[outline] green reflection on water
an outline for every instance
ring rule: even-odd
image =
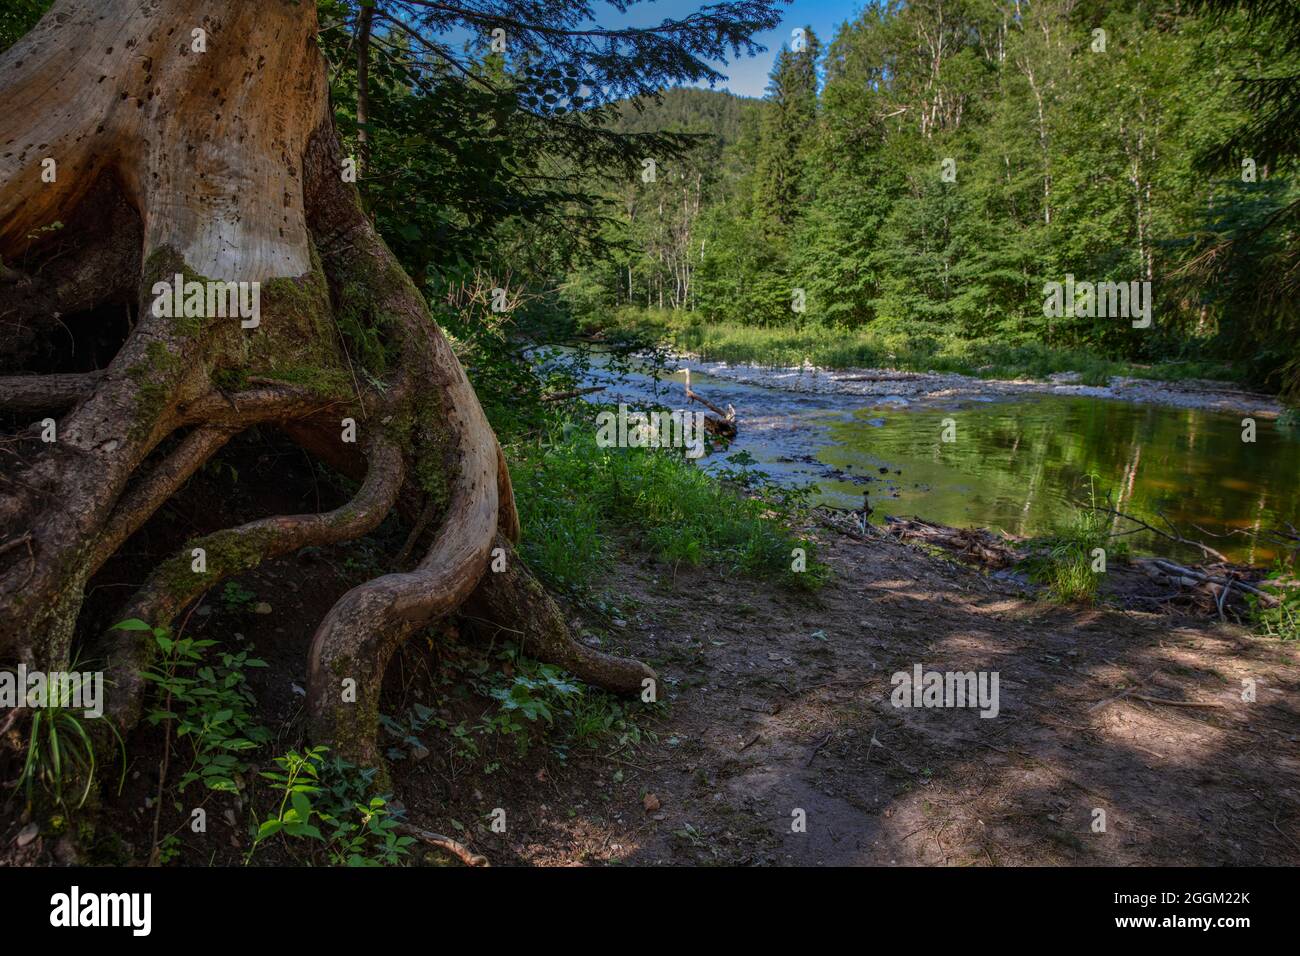
[[[1098,491],[1110,494],[1119,509],[1153,521],[1160,511],[1192,538],[1200,538],[1237,561],[1266,565],[1277,555],[1271,544],[1256,537],[1259,531],[1296,521],[1300,508],[1300,443],[1266,419],[1258,419],[1256,443],[1242,442],[1241,415],[1085,398],[1052,398],[1019,402],[978,404],[959,410],[865,409],[854,413],[853,420],[828,423],[834,441],[817,454],[823,462],[852,474],[876,478],[867,487],[877,521],[883,514],[914,515],[953,526],[986,526],[1026,535],[1041,534],[1069,517],[1070,502],[1084,497],[1089,473],[1098,475]],[[1188,550],[1145,532],[1125,538],[1136,550],[1189,557]],[[831,500],[861,499],[862,489],[852,483],[821,479],[818,483]],[[940,436],[946,417],[956,422],[956,441],[944,444]],[[1194,525],[1217,535],[1239,530],[1247,533],[1218,540],[1197,533]],[[1123,521],[1115,530],[1127,530],[1133,526]]]

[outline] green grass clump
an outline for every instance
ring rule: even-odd
[[[798,588],[816,587],[825,570],[813,560],[812,544],[791,536],[771,502],[738,495],[678,454],[661,449],[597,447],[594,431],[569,427],[568,434],[544,444],[514,467],[513,476],[523,529],[522,550],[530,565],[551,584],[570,589],[584,588],[594,582],[612,559],[614,534],[619,529],[631,532],[653,555],[664,561],[696,566],[705,564],[727,570],[777,578]],[[808,555],[807,571],[791,571],[793,549],[802,547]]]
[[[1265,636],[1284,641],[1300,641],[1300,584],[1292,571],[1279,562],[1265,581],[1260,583],[1261,589],[1278,600],[1277,605],[1267,605],[1253,595],[1248,598],[1258,632]]]
[[[1090,476],[1089,501],[1076,509],[1071,519],[1034,543],[1035,554],[1023,562],[1023,566],[1034,581],[1046,585],[1050,599],[1063,603],[1095,603],[1107,562],[1126,551],[1124,547],[1110,545],[1109,523],[1110,515],[1099,508],[1095,485],[1090,483],[1096,476]]]

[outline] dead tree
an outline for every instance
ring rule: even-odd
[[[368,534],[392,511],[437,515],[432,543],[413,570],[380,576],[348,591],[324,616],[311,641],[308,697],[311,735],[366,763],[378,762],[374,739],[384,667],[403,640],[471,599],[497,623],[523,633],[533,651],[595,682],[630,690],[653,672],[638,662],[594,654],[573,641],[554,603],[511,552],[504,575],[486,571],[492,551],[518,540],[519,526],[505,460],[471,385],[421,296],[364,214],[330,112],[314,2],[222,0],[61,0],[0,61],[0,413],[20,425],[6,440],[0,474],[0,659],[51,668],[67,665],[87,580],[234,435],[255,426],[279,428],[319,460],[360,482],[354,499],[330,513],[268,517],[197,538],[158,565],[121,613],[164,627],[212,585],[280,555]],[[60,329],[60,314],[134,303],[137,320],[109,365],[97,375],[35,374],[33,358]],[[134,724],[142,704],[139,674],[153,648],[137,634],[115,631],[100,638],[112,681],[108,712],[123,728]],[[362,371],[351,365],[335,321],[343,315],[379,335],[384,360]],[[213,315],[211,290],[223,283],[259,284],[260,320]],[[181,276],[184,314],[170,315],[158,289]],[[188,308],[192,288],[209,290],[205,303]],[[355,704],[340,690],[355,681]],[[357,440],[343,441],[349,418]]]

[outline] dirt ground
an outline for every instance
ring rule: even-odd
[[[656,562],[629,545],[601,583],[615,610],[574,616],[586,640],[655,665],[667,703],[640,723],[647,732],[639,744],[569,748],[565,759],[545,740],[520,757],[508,740],[465,760],[450,733],[430,727],[420,736],[428,753],[392,764],[396,797],[414,824],[458,838],[496,865],[665,864],[781,865],[1300,864],[1300,675],[1295,646],[1261,639],[1236,626],[1156,614],[1053,606],[1022,594],[1016,585],[883,536],[860,540],[819,528],[820,554],[834,572],[829,584],[813,594]],[[248,645],[272,665],[253,674],[260,719],[275,732],[274,752],[301,745],[307,644],[321,613],[353,583],[373,574],[393,542],[366,541],[348,551],[311,551],[269,563],[239,582],[269,608],[232,614],[213,596],[188,621],[193,633]],[[496,702],[468,691],[449,662],[473,636],[473,622],[461,622],[449,646],[416,640],[390,668],[385,713],[400,714],[416,700],[432,705],[449,727],[493,710]],[[159,730],[144,727],[130,737],[124,787],[104,797],[96,863],[140,863],[149,853],[160,749]],[[919,664],[926,670],[998,672],[1001,710],[988,720],[971,708],[895,708],[891,676]],[[242,862],[251,808],[223,794],[210,797],[208,834],[188,833],[188,807],[164,804],[159,831],[181,835],[180,865]],[[67,848],[46,834],[16,850],[21,819],[0,809],[0,861],[12,863],[55,862]],[[230,520],[216,495],[154,530],[150,550],[164,550],[204,524]],[[134,572],[127,562],[96,583],[102,594],[119,593]],[[258,862],[305,863],[291,846],[262,853]],[[504,834],[489,828],[496,807],[506,810]],[[269,456],[267,474],[280,474],[292,463]],[[1241,699],[1246,679],[1253,681],[1255,701]],[[416,862],[448,863],[432,851]]]
[[[857,541],[826,532],[822,554],[836,571],[836,580],[811,599],[644,562],[618,566],[611,589],[633,598],[639,609],[609,644],[655,662],[668,689],[669,713],[656,727],[658,740],[626,751],[539,769],[528,788],[496,794],[491,780],[475,779],[449,807],[425,804],[408,778],[409,812],[432,828],[444,827],[449,812],[472,818],[475,804],[507,808],[507,834],[477,833],[473,845],[498,864],[1175,865],[1300,863],[1299,669],[1293,647],[1259,640],[1236,626],[1113,610],[1068,610],[1025,599],[987,576],[890,540]],[[985,720],[973,709],[894,708],[890,675],[921,663],[926,670],[999,672],[1001,697],[999,716]],[[1246,678],[1254,680],[1255,702],[1241,700]],[[803,810],[807,828],[795,833],[795,810]],[[1105,832],[1094,832],[1097,809],[1105,812]],[[1160,704],[1141,696],[1204,706]]]

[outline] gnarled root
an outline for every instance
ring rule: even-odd
[[[122,614],[127,618],[138,618],[150,623],[170,622],[181,609],[222,579],[254,568],[263,561],[307,547],[352,539],[373,530],[391,510],[401,483],[403,471],[401,453],[389,443],[376,441],[370,451],[367,477],[354,499],[329,513],[268,518],[220,531],[190,543],[190,549],[158,567]],[[142,640],[135,632],[113,632],[105,636],[109,675],[116,684],[107,715],[125,729],[138,720],[143,684],[140,674],[152,658],[152,640]],[[203,549],[206,567],[202,574],[194,571],[193,548]]]
[[[120,614],[166,628],[205,590],[270,558],[367,534],[395,509],[409,519],[425,514],[431,541],[417,567],[354,587],[326,614],[312,641],[307,694],[312,736],[360,762],[379,764],[375,741],[381,684],[387,663],[402,640],[472,599],[478,616],[523,635],[525,651],[603,687],[637,693],[655,673],[645,665],[593,651],[573,641],[557,606],[509,549],[520,530],[504,456],[460,364],[425,303],[362,209],[356,187],[340,175],[344,156],[329,112],[314,4],[243,4],[230,0],[61,0],[39,25],[0,57],[1,134],[0,201],[0,411],[21,425],[23,415],[58,415],[51,438],[21,429],[4,446],[0,466],[0,657],[66,664],[89,578],[234,435],[256,424],[280,427],[311,454],[363,483],[352,502],[327,514],[267,517],[195,539],[156,569]],[[57,367],[33,376],[63,310],[125,309],[133,300],[135,321],[107,368],[82,374]],[[124,729],[136,720],[153,642],[116,630],[100,638],[114,683],[107,712]],[[174,316],[152,289],[182,275],[181,291],[203,282],[260,284],[260,324],[246,325],[206,306]],[[337,318],[344,314],[381,340],[381,355],[358,375]],[[84,263],[63,262],[42,236],[55,220],[102,223],[70,237]],[[214,53],[195,57],[178,39],[203,22]],[[507,571],[486,573],[493,546],[507,549]],[[58,157],[58,178],[42,180],[44,157]],[[358,441],[340,437],[344,417]],[[267,87],[279,92],[273,109],[264,98]]]
[[[502,536],[498,538],[495,546],[506,549],[507,559],[504,571],[486,573],[465,606],[467,614],[502,632],[515,634],[521,642],[524,653],[538,660],[561,667],[586,682],[618,693],[639,694],[653,686],[657,695],[657,675],[653,669],[638,660],[620,657],[592,649],[574,640],[559,607]]]

